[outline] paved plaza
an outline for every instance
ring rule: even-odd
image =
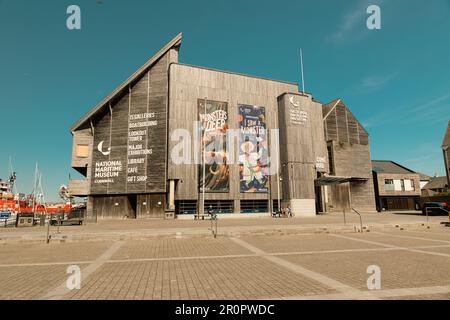
[[[73,234],[87,232],[98,237],[75,241],[63,241],[55,236],[50,243],[31,241],[4,241],[0,246],[0,299],[288,299],[450,299],[450,228],[438,224],[446,217],[433,217],[433,223],[421,225],[422,216],[403,221],[403,225],[383,225],[382,221],[362,233],[352,230],[354,221],[350,220],[347,229],[332,228],[333,218],[321,225],[328,232],[310,232],[302,219],[270,219],[248,220],[243,225],[250,228],[241,233],[219,232],[217,238],[201,233],[181,232],[182,224],[194,223],[199,230],[207,228],[209,222],[182,222],[162,235],[120,239],[123,235],[116,223],[106,223],[70,229]],[[66,283],[69,276],[67,268],[75,265],[81,269],[81,288],[69,290]],[[369,266],[380,267],[380,289],[369,290],[367,284]],[[17,229],[0,232],[1,236],[24,232]],[[223,229],[239,222],[231,221],[220,221]],[[99,236],[112,233],[119,232],[120,238]],[[29,229],[29,235],[43,231]],[[65,234],[62,228],[59,235]],[[266,228],[271,223],[272,229]]]

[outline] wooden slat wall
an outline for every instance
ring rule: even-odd
[[[324,122],[325,126],[324,130],[326,139],[328,141],[332,140],[335,141],[366,145],[369,143],[368,134],[365,129],[361,126],[357,120],[345,105],[341,101],[330,113]]]
[[[94,146],[97,146],[100,141],[104,141],[104,150],[111,145],[111,153],[107,156],[103,155],[94,148],[91,172],[94,172],[96,161],[122,161],[122,171],[118,177],[114,177],[114,183],[106,183],[98,184],[92,178],[90,193],[99,195],[104,194],[151,193],[166,193],[166,127],[167,111],[168,77],[167,71],[169,63],[174,59],[169,56],[174,54],[173,50],[171,50],[153,65],[150,70],[138,79],[118,98],[111,103],[112,113],[107,112],[94,123]],[[129,141],[128,132],[134,130],[147,130],[147,134],[142,142],[132,143],[137,144],[143,144],[143,149],[149,148],[153,149],[151,154],[145,156],[145,163],[128,165],[128,160],[137,156],[128,155]],[[158,125],[133,129],[129,129],[129,125],[132,121],[128,119],[131,114],[142,114],[145,113],[153,113],[157,114]],[[138,182],[126,181],[129,175],[147,176],[147,181]],[[127,170],[129,166],[138,168],[138,173],[127,174]],[[149,118],[142,121],[155,119]]]
[[[92,196],[93,204],[93,212],[94,216],[99,220],[106,219],[112,219],[123,218],[127,217],[131,219],[136,217],[136,212],[132,207],[128,196]]]
[[[207,98],[209,100],[228,102],[229,120],[229,127],[238,129],[238,103],[262,106],[266,107],[267,129],[278,128],[278,112],[277,97],[286,92],[296,92],[298,87],[294,84],[286,83],[246,76],[178,64],[172,64],[170,68],[169,113],[169,139],[172,132],[176,129],[187,129],[193,138],[193,125],[198,116],[197,107],[197,99]],[[168,179],[178,179],[176,190],[176,200],[196,200],[198,196],[197,189],[198,165],[176,165],[171,162],[170,151],[179,142],[173,142],[169,140]],[[239,184],[239,166],[237,162],[230,166],[230,191],[226,193],[207,193],[205,198],[214,200],[241,199],[270,199],[269,194],[257,193],[240,193]],[[276,177],[271,176],[270,188],[273,198],[277,197]],[[235,155],[238,155],[238,147],[236,142],[235,147]]]
[[[355,209],[363,211],[375,211],[375,197],[372,173],[372,166],[370,156],[370,149],[369,145],[354,144],[332,141],[331,144],[335,167],[335,175],[338,176],[348,177],[367,178],[366,182],[351,183],[350,188],[352,205]],[[342,207],[342,204],[347,200],[343,199],[342,200],[340,194],[344,191],[329,187],[330,193],[331,204],[336,207]]]
[[[450,187],[450,149],[448,149],[448,150],[444,152],[444,156],[445,166],[447,173],[446,171],[447,178],[447,182]]]
[[[137,196],[137,218],[165,218],[165,211],[166,205],[165,201],[166,195],[164,194],[145,194]]]
[[[70,180],[68,188],[71,195],[74,196],[87,196],[89,192],[89,187],[87,181],[88,180],[77,180],[73,179],[71,180]]]
[[[336,117],[336,112],[334,109],[329,115],[326,120],[325,122],[326,132],[325,130],[326,136],[326,140],[329,141],[331,140],[336,141],[338,140],[337,126]]]
[[[316,158],[321,157],[327,159],[327,151],[324,136],[324,131],[322,115],[321,104],[312,100],[311,98],[299,95],[285,94],[279,101],[280,152],[281,164],[285,164],[282,171],[282,176],[283,180],[282,185],[283,200],[298,199],[315,199],[314,181],[317,176],[317,171],[321,171],[326,172],[328,168],[327,162],[324,163],[324,170],[320,169],[316,170]],[[306,112],[307,118],[303,124],[298,124],[291,122],[290,115],[291,108]],[[299,107],[295,107],[291,105],[290,99],[293,99],[294,103],[299,105]]]

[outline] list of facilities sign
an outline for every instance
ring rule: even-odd
[[[165,149],[166,121],[166,102],[165,97],[148,98],[145,85],[147,78],[143,78],[139,83],[134,86],[130,93],[125,94],[110,111],[101,118],[95,126],[93,158],[91,176],[91,193],[96,194],[119,194],[145,192],[165,192],[165,175],[166,153]]]

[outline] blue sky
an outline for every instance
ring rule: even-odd
[[[299,47],[304,51],[306,91],[310,92],[320,101],[325,102],[341,97],[369,132],[373,159],[391,159],[413,169],[432,175],[445,173],[440,147],[450,114],[450,0],[384,0],[250,1],[215,0],[201,1],[166,1],[56,0],[38,1],[0,0],[0,125],[2,134],[0,152],[0,177],[7,178],[9,155],[18,174],[18,188],[23,192],[31,192],[35,162],[39,163],[43,174],[44,190],[49,200],[57,200],[57,188],[68,181],[69,172],[73,177],[79,176],[70,168],[71,142],[70,126],[133,72],[163,45],[179,32],[184,32],[180,57],[180,62],[283,80],[299,82]],[[366,27],[366,9],[369,4],[377,4],[381,6],[382,30],[369,31]],[[82,29],[70,31],[66,27],[66,8],[73,3],[81,7]]]

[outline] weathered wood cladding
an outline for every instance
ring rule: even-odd
[[[106,154],[94,149],[91,171],[92,175],[91,184],[91,194],[114,194],[166,192],[166,138],[168,78],[167,71],[170,60],[166,54],[151,67],[149,71],[136,80],[120,97],[116,98],[108,112],[104,113],[94,124],[94,146],[102,146]],[[117,169],[118,175],[111,179],[101,179],[96,177],[96,165],[107,161],[115,164],[111,168],[121,168],[121,170]],[[142,123],[156,121],[156,125],[137,127],[132,127],[134,117],[143,115],[144,119],[138,120]],[[139,150],[147,153],[137,157],[132,154],[134,146],[138,146]],[[138,137],[142,140],[138,142],[132,142],[132,135],[139,131]],[[137,159],[140,161],[131,163],[132,159]],[[113,182],[97,183],[109,180]],[[110,146],[110,153],[105,151]],[[141,180],[134,179],[131,177],[137,177]]]
[[[89,188],[88,181],[85,179],[81,180],[77,179],[71,179],[69,183],[69,184],[68,188],[71,196],[75,196],[82,197],[87,196],[89,193]]]
[[[280,159],[283,196],[283,200],[300,199],[315,199],[314,181],[317,176],[317,172],[326,172],[328,167],[326,143],[325,144],[322,116],[322,105],[314,101],[311,97],[297,94],[284,94],[278,98],[279,111],[280,149]],[[317,162],[318,158],[325,160],[321,164],[323,168],[317,167]]]
[[[81,173],[86,176],[87,174],[87,166],[91,163],[92,159],[93,140],[93,136],[91,130],[92,129],[83,129],[74,132],[73,136],[72,155],[72,161],[71,166]],[[77,147],[80,145],[87,145],[89,150],[88,157],[79,157],[76,153]]]
[[[134,203],[132,198],[126,195],[116,196],[95,196],[91,197],[92,199],[92,211],[93,217],[98,220],[107,219],[113,219],[136,218],[136,204]]]
[[[367,132],[341,100],[330,111],[326,108],[324,108],[324,123],[325,137],[326,141],[334,140],[335,141],[366,145],[369,143]]]
[[[136,210],[137,218],[145,219],[152,218],[165,218],[166,200],[166,194],[143,194],[137,196],[137,208]]]
[[[448,147],[448,149],[443,151],[444,163],[446,171],[447,181],[447,183],[450,187],[450,147]]]
[[[198,186],[199,162],[194,162],[195,145],[200,141],[193,125],[199,118],[198,99],[204,99],[228,103],[227,125],[231,129],[239,129],[239,104],[265,108],[265,125],[268,130],[279,129],[280,139],[280,175],[283,181],[279,183],[274,169],[270,177],[269,193],[245,193],[240,191],[239,138],[227,147],[227,152],[233,151],[235,163],[229,163],[229,192],[207,192],[205,200],[232,200],[235,213],[240,211],[241,200],[276,200],[279,196],[284,203],[289,203],[294,211],[314,213],[314,206],[326,202],[336,210],[353,207],[362,211],[374,211],[375,204],[369,143],[367,132],[339,98],[324,107],[309,95],[297,93],[297,84],[186,65],[178,64],[178,51],[181,40],[180,34],[78,122],[72,129],[74,141],[72,166],[87,177],[89,192],[87,216],[90,220],[117,218],[161,218],[165,217],[166,201],[173,204],[173,200],[199,200]],[[176,129],[185,129],[190,135],[191,164],[176,164],[172,161],[171,152],[180,141],[171,139]],[[352,182],[325,187],[314,187],[314,181],[318,175],[329,174],[327,142],[330,146],[335,176],[363,178]],[[96,170],[96,163],[106,161],[114,163],[121,173],[113,176],[114,182],[96,183]],[[76,144],[89,145],[89,157],[75,157]],[[134,150],[146,150],[144,161],[129,161],[137,154]],[[159,123],[136,128],[136,121],[155,120]],[[271,136],[269,131],[268,138],[269,153],[272,163],[277,162],[273,157]],[[170,179],[170,186],[175,186],[175,198],[167,189],[166,184]],[[81,184],[74,181],[73,188],[81,190]],[[145,182],[128,178],[147,177]]]
[[[364,181],[354,182],[328,188],[330,201],[329,205],[333,206],[334,210],[341,210],[350,206],[347,203],[350,198],[352,208],[363,211],[375,211],[375,198],[372,171],[372,166],[370,156],[370,145],[343,143],[345,142],[329,141],[328,143],[332,150],[335,175],[343,177],[363,178],[368,179]],[[350,192],[349,197],[345,194]]]
[[[202,68],[178,64],[172,64],[169,72],[169,136],[168,179],[177,179],[175,199],[180,200],[198,199],[197,179],[198,175],[198,165],[192,164],[174,164],[171,159],[170,152],[179,141],[170,141],[171,134],[177,129],[186,129],[194,139],[193,124],[198,118],[197,99],[204,99],[227,102],[229,115],[229,129],[239,129],[238,112],[238,104],[246,104],[266,107],[267,125],[268,129],[278,128],[278,112],[277,97],[286,92],[297,92],[296,84],[282,82]],[[270,199],[270,195],[262,193],[241,193],[239,186],[239,165],[237,161],[230,165],[230,189],[228,193],[206,193],[205,199],[217,200],[238,199]],[[276,175],[270,177],[270,190],[272,198],[277,198],[277,186]],[[235,141],[234,152],[238,154],[238,141]],[[195,154],[193,145],[190,153]]]

